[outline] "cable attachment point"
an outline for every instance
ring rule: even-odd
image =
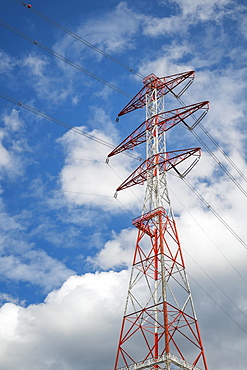
[[[116,191],[114,195],[114,198],[117,199],[118,192]]]
[[[119,121],[119,117],[116,117],[116,121],[118,124]]]
[[[109,157],[107,157],[105,161],[106,164],[110,163],[109,162]]]

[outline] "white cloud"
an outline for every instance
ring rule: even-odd
[[[33,73],[33,75],[43,78],[44,78],[44,75],[46,67],[48,63],[47,59],[44,57],[42,57],[42,58],[34,54],[30,54],[24,59],[23,63],[24,67],[26,67],[28,71],[28,74]]]
[[[233,1],[229,0],[209,0],[206,2],[202,0],[170,0],[179,5],[181,9],[183,16],[186,17],[189,15],[193,15],[195,17],[199,20],[203,21],[214,18],[214,20],[225,14],[227,11],[227,5],[231,5]]]
[[[77,28],[75,32],[76,34],[93,45],[107,53],[120,53],[126,50],[132,49],[134,46],[134,37],[139,27],[142,17],[130,10],[125,2],[120,2],[115,9],[105,14],[104,18],[98,18],[97,15],[86,21],[84,20],[83,24]],[[85,59],[88,55],[88,51],[91,51],[93,56],[101,59],[100,53],[93,51],[83,44],[66,35],[63,39],[56,43],[55,48],[57,52],[67,56],[73,55],[73,60],[78,59],[82,65],[84,65]]]
[[[79,370],[88,368],[93,369],[101,368],[106,370],[113,367],[123,310],[127,289],[129,271],[123,271],[117,273],[112,271],[80,276],[71,276],[58,290],[51,292],[43,303],[31,305],[25,308],[11,303],[4,304],[0,310],[0,323],[1,327],[0,340],[0,367],[9,370],[24,370],[28,369],[41,370],[55,370],[59,369],[66,370],[72,369]],[[234,361],[240,370],[244,370],[242,354],[246,345],[246,337],[237,326],[231,320],[225,325],[227,317],[209,297],[205,297],[203,292],[196,287],[195,292],[199,314],[201,318],[201,329],[203,333],[204,344],[210,367],[215,366],[220,370],[232,368],[222,364],[222,356],[231,362],[232,352],[224,350],[231,344],[230,335],[238,335],[239,339],[236,350],[239,355]],[[241,320],[238,314],[227,304],[226,310],[237,320]],[[215,342],[221,343],[217,347],[217,356],[215,356]],[[211,290],[211,296],[218,291]]]
[[[182,61],[184,57],[191,53],[191,51],[189,43],[185,42],[181,44],[176,44],[178,43],[174,42],[172,44],[161,49],[154,58],[146,58],[141,64],[139,69],[140,73],[144,75],[148,75],[151,71],[160,77],[171,75],[195,69],[192,62],[184,63]]]
[[[18,62],[4,51],[2,50],[0,50],[0,73],[6,74],[13,70],[13,69]]]
[[[23,306],[25,305],[25,301],[21,301],[21,303],[18,298],[13,297],[9,294],[5,293],[0,293],[0,297],[1,307],[4,303],[9,302],[10,304],[10,302],[18,305],[19,303],[22,307]]]
[[[68,156],[66,160],[66,163],[61,172],[60,177],[61,188],[69,202],[76,205],[85,205],[102,208],[106,211],[110,210],[123,211],[123,209],[114,198],[115,189],[130,175],[133,170],[133,160],[123,154],[117,156],[110,161],[110,165],[105,164],[105,159],[112,149],[99,144],[94,141],[70,131],[63,136],[59,141],[64,147]],[[139,190],[132,192],[127,190],[119,195],[119,200],[129,209],[140,207]],[[113,145],[111,137],[107,136],[97,129],[87,133]],[[85,131],[85,127],[81,127],[81,129]]]
[[[61,78],[60,71],[56,71],[52,70],[51,62],[45,56],[41,56],[34,53],[30,53],[22,58],[22,66],[28,70],[28,79],[26,82],[28,86],[35,90],[38,98],[44,99],[54,106],[54,104],[61,104],[61,102],[65,101],[72,92],[72,88],[68,80],[65,88],[65,80]]]
[[[74,272],[68,268],[61,262],[49,256],[42,250],[31,250],[25,245],[22,255],[14,254],[2,256],[0,258],[0,267],[2,272],[2,276],[7,280],[12,281],[30,283],[34,285],[39,286],[46,292],[58,286],[69,276]],[[21,249],[23,249],[23,242],[21,245]]]
[[[107,15],[104,20],[98,20],[94,21],[90,20],[86,26],[86,34],[84,31],[85,38],[89,40],[94,44],[96,44],[101,48],[107,52],[121,52],[125,50],[133,47],[131,38],[137,31],[140,23],[141,17],[129,9],[125,2],[120,2],[117,6],[115,10]],[[80,30],[80,34],[81,32],[84,30]]]
[[[2,199],[0,199],[1,210],[0,211],[0,222],[1,226],[0,237],[0,266],[2,279],[5,281],[9,281],[22,282],[35,285],[41,287],[43,291],[47,292],[58,286],[74,272],[71,269],[67,268],[64,263],[50,256],[43,250],[36,247],[35,244],[28,241],[29,237],[27,230],[32,214],[18,214],[10,216],[6,210]]]
[[[24,124],[23,120],[19,116],[19,111],[13,108],[10,113],[4,112],[1,117],[1,121],[3,122],[4,127],[0,131],[0,168],[5,175],[10,176],[16,175],[22,173],[22,164],[20,161],[20,159],[12,149],[15,146],[16,142],[21,141],[20,137],[22,136],[20,133],[20,129],[23,128]]]
[[[9,168],[11,165],[11,157],[9,153],[4,147],[1,143],[0,145],[0,158],[1,158],[0,162],[0,166],[2,167]]]
[[[135,246],[135,242],[137,233],[137,228],[128,229],[123,229],[119,234],[113,233],[113,238],[106,243],[103,249],[93,258],[89,257],[88,260],[90,262],[104,270],[112,269],[123,266],[130,266],[132,261]]]
[[[179,5],[181,11],[176,15],[171,16],[167,17],[145,17],[144,22],[144,34],[154,37],[161,35],[170,35],[172,34],[177,35],[179,34],[185,36],[190,26],[200,23],[198,22],[215,21],[219,21],[223,17],[227,15],[234,15],[239,8],[234,7],[232,8],[228,8],[228,5],[233,5],[233,2],[230,0],[210,0],[205,2],[204,0],[168,0],[171,2]]]
[[[240,31],[245,38],[247,38],[247,23],[246,16],[245,18],[244,16],[240,18],[239,21],[239,27]]]
[[[116,344],[126,290],[127,272],[117,273],[113,272],[96,274],[87,274],[83,276],[71,276],[60,289],[49,294],[43,304],[31,305],[26,308],[20,307],[10,303],[5,304],[0,310],[1,333],[0,338],[1,346],[0,367],[10,370],[18,369],[23,370],[28,368],[37,370],[78,369],[95,368],[99,366],[106,368],[112,365],[116,349]],[[95,349],[95,353],[92,357],[92,344]]]
[[[16,110],[17,109],[12,109],[11,113],[8,115],[9,114],[4,114],[2,117],[3,122],[7,130],[14,131],[16,131],[20,129],[24,124],[23,120],[20,117],[20,111]]]

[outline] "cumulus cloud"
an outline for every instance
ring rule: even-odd
[[[127,289],[128,271],[115,272],[111,271],[93,274],[87,274],[80,276],[72,276],[63,284],[61,288],[50,293],[42,304],[33,304],[27,307],[22,307],[12,303],[5,303],[0,310],[0,319],[1,327],[0,340],[1,346],[0,367],[9,370],[19,369],[24,370],[28,368],[38,370],[55,370],[59,369],[68,370],[72,368],[76,370],[90,368],[96,370],[99,366],[103,369],[112,368],[116,352],[122,313]],[[204,311],[204,315],[201,317],[201,328],[204,335],[205,350],[215,355],[209,357],[209,366],[216,366],[221,370],[225,368],[222,364],[222,356],[230,361],[232,356],[229,346],[231,342],[229,337],[233,332],[241,338],[235,349],[239,355],[234,361],[240,370],[245,370],[241,367],[242,353],[246,345],[246,338],[237,325],[230,321],[225,326],[226,314],[218,306],[195,287],[195,293],[199,315]],[[215,354],[216,338],[218,338],[218,331],[224,332],[223,341],[217,347],[217,357]],[[237,319],[237,314],[228,304],[227,309]],[[229,351],[224,350],[229,347]]]
[[[112,239],[108,241],[100,251],[94,258],[88,256],[88,261],[92,263],[97,267],[99,267],[104,270],[114,269],[115,268],[119,268],[123,266],[130,266],[132,261],[135,245],[135,241],[137,233],[137,228],[128,229],[124,229],[117,235],[114,231]]]
[[[29,283],[41,287],[44,292],[48,292],[55,287],[59,286],[65,279],[73,273],[73,271],[69,269],[62,263],[51,257],[42,250],[30,250],[30,246],[23,246],[22,242],[21,248],[23,252],[21,256],[17,251],[14,255],[13,251],[10,255],[2,255],[0,258],[0,266],[4,280],[11,281]]]
[[[69,201],[76,205],[85,205],[97,207],[102,207],[106,210],[116,210],[122,209],[118,202],[114,198],[114,193],[117,188],[130,174],[133,170],[133,160],[123,154],[111,160],[109,165],[105,164],[105,159],[112,149],[103,145],[99,146],[97,142],[76,134],[72,130],[63,136],[59,141],[64,147],[67,154],[66,163],[63,168],[60,175],[60,180],[61,188]],[[119,195],[120,200],[129,210],[140,206],[140,193],[136,192],[132,192],[127,190]],[[111,137],[96,129],[87,133],[108,143],[114,147]],[[85,131],[85,127],[80,128]],[[81,158],[85,160],[77,160]],[[135,164],[139,162],[135,161]]]
[[[0,266],[4,280],[16,283],[24,282],[47,292],[63,284],[59,289],[51,292],[43,303],[22,307],[24,303],[18,304],[18,299],[4,293],[0,296],[1,302],[8,301],[0,310],[0,368],[11,370],[33,369],[38,370],[99,369],[108,369],[113,366],[127,286],[129,270],[70,276],[75,273],[66,266],[64,261],[53,258],[46,252],[30,242],[32,237],[42,237],[57,246],[61,246],[61,238],[66,238],[66,233],[54,234],[48,216],[45,224],[40,224],[29,233],[27,229],[28,217],[9,215],[3,207],[0,214],[1,231],[0,235],[1,247]],[[122,2],[102,18],[90,19],[75,31],[107,52],[117,53],[135,49],[139,29],[145,35],[145,45],[159,35],[184,37],[172,42],[165,40],[167,44],[155,43],[155,52],[140,54],[141,62],[139,71],[145,75],[154,71],[159,77],[198,68],[196,79],[185,98],[187,104],[205,100],[211,100],[211,109],[203,124],[242,171],[246,172],[245,144],[246,138],[245,123],[246,111],[244,99],[246,90],[245,69],[241,67],[237,70],[231,66],[231,61],[244,62],[245,50],[225,43],[223,23],[213,30],[206,28],[199,44],[194,40],[196,33],[189,34],[190,27],[217,22],[224,16],[235,18],[233,2],[226,0],[211,0],[206,2],[201,0],[170,0],[180,8],[174,16],[151,16],[137,14]],[[180,179],[170,176],[168,179],[181,242],[206,352],[210,368],[225,370],[234,366],[241,370],[245,370],[246,326],[246,249],[195,196]],[[111,149],[100,145],[86,137],[76,134],[71,130],[58,140],[65,154],[65,163],[52,174],[63,197],[57,195],[47,201],[48,209],[59,212],[58,219],[65,224],[89,226],[93,216],[97,213],[103,218],[123,211],[122,205],[139,216],[143,198],[143,186],[138,186],[118,193],[118,202],[113,196],[116,188],[137,166],[137,162],[122,154],[111,160],[108,166],[104,160]],[[242,238],[246,240],[244,196],[206,152],[188,179],[211,205]],[[26,83],[41,101],[60,103],[70,99],[75,109],[83,101],[81,89],[74,92],[74,74],[60,64],[59,70],[53,70],[50,61],[44,57],[31,52],[20,59],[24,68],[29,70],[29,79]],[[137,231],[134,227],[112,233],[110,239],[103,242],[98,234],[90,235],[95,250],[87,259],[96,269],[117,270],[130,267]],[[12,137],[24,126],[16,109],[3,118],[4,126],[0,133],[2,167],[9,170],[13,164],[13,154],[10,149]],[[90,110],[96,112],[88,126],[79,128],[113,145],[117,145],[119,141],[118,135],[104,109],[93,106]],[[55,45],[55,49],[86,64],[94,54],[66,36]],[[191,147],[199,145],[190,133],[177,127],[169,138],[169,146],[187,145]],[[206,139],[213,152],[242,186],[246,187],[244,179],[236,173],[224,156]],[[11,71],[16,61],[6,54],[1,54],[0,71]],[[102,96],[109,106],[109,92],[107,87],[99,93],[89,94],[99,100]],[[238,29],[246,36],[246,23],[242,17]],[[36,191],[33,196],[40,197],[44,194],[36,181]],[[224,61],[224,69],[214,65]],[[8,138],[9,146],[4,146]],[[65,213],[65,203],[69,209]]]
[[[124,299],[126,292],[127,271],[117,273],[113,272],[92,274],[87,274],[83,276],[71,276],[59,290],[50,293],[43,304],[31,305],[25,308],[7,302],[0,310],[1,333],[0,338],[1,346],[0,367],[10,370],[18,369],[23,370],[28,368],[37,370],[78,369],[90,368],[95,369],[99,367],[107,368],[113,364]]]

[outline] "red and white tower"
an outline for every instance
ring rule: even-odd
[[[180,177],[184,177],[190,171],[200,158],[200,148],[194,148],[172,151],[166,151],[166,131],[179,123],[185,124],[191,130],[205,115],[209,107],[209,101],[194,104],[165,112],[164,105],[164,96],[171,91],[178,97],[187,89],[194,79],[194,71],[188,72],[160,78],[152,74],[144,79],[144,86],[119,114],[121,116],[136,109],[146,106],[146,120],[107,156],[110,157],[127,149],[131,149],[140,144],[146,142],[146,160],[118,187],[117,191],[146,182],[146,190],[142,215],[133,220],[133,225],[138,229],[138,233],[124,314],[117,351],[114,370],[166,369],[184,369],[191,370],[208,369],[185,266],[167,186],[167,171],[174,170]],[[200,115],[191,127],[186,122],[186,118],[198,111]]]

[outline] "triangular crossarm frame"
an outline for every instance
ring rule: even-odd
[[[181,96],[183,92],[187,89],[194,80],[195,73],[194,71],[185,72],[160,78],[158,78],[154,73],[145,78],[143,81],[145,85],[126,106],[122,110],[118,115],[118,117],[135,110],[144,107],[146,104],[146,95],[155,88],[157,91],[157,98],[163,96],[171,91],[176,87],[186,81],[186,84],[181,86],[183,87],[180,90],[175,96]]]
[[[209,108],[209,101],[205,101],[190,105],[180,108],[160,113],[152,117],[145,121],[135,130],[123,141],[109,154],[108,153],[108,158],[129,149],[134,149],[134,147],[143,143],[146,141],[146,131],[152,129],[156,123],[158,127],[158,135],[160,135],[167,131],[177,124],[182,123],[188,128],[190,129],[194,128],[199,121],[204,118]],[[199,110],[202,111],[200,116],[196,119],[192,126],[190,126],[186,123],[186,119],[193,114]]]
[[[117,188],[117,192],[137,184],[144,184],[145,180],[146,182],[151,171],[153,171],[154,177],[156,174],[154,173],[158,170],[160,174],[165,171],[167,172],[172,169],[175,169],[178,174],[182,177],[189,172],[187,168],[183,173],[180,173],[176,167],[182,162],[188,158],[193,157],[194,159],[192,163],[189,168],[192,169],[199,159],[201,155],[201,148],[193,148],[191,149],[173,151],[162,153],[158,153],[147,159]]]

